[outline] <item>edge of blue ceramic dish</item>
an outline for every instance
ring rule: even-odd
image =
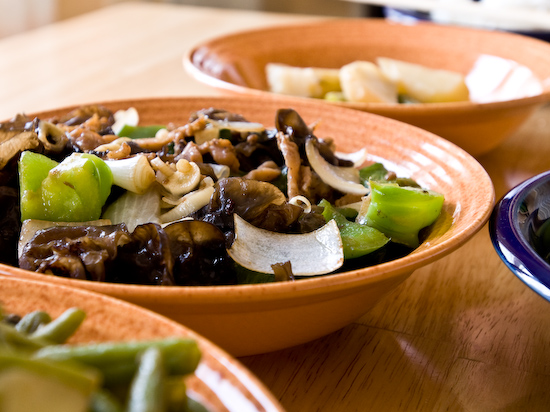
[[[530,288],[546,300],[550,302],[550,265],[532,248],[520,229],[517,219],[518,211],[529,192],[538,186],[550,180],[550,171],[547,171],[524,181],[512,189],[496,204],[489,220],[489,232],[493,246],[501,259],[512,272]]]

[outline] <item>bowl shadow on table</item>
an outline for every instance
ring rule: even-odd
[[[524,371],[469,357],[450,342],[357,324],[352,324],[328,336],[303,345],[269,354],[240,358],[243,363],[258,376],[274,393],[288,411],[338,410],[357,411],[363,410],[365,399],[369,400],[369,410],[408,411],[411,405],[422,405],[421,411],[486,411],[495,408],[495,398],[502,410],[518,410],[545,411],[550,400],[550,394],[546,390],[550,377]],[[342,392],[344,396],[333,396]]]

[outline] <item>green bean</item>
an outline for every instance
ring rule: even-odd
[[[2,345],[12,347],[10,348],[28,352],[32,352],[40,349],[44,347],[50,343],[39,338],[31,339],[26,335],[19,332],[11,325],[0,322],[0,341]]]
[[[186,389],[186,385],[184,379],[180,376],[176,377],[168,377],[165,384],[166,388],[165,392],[166,400],[166,408],[168,412],[187,412],[187,408],[188,398]]]
[[[132,382],[126,411],[129,412],[165,412],[164,385],[165,373],[162,352],[158,347],[151,346],[142,354],[137,372]]]
[[[109,392],[105,390],[100,389],[95,392],[91,395],[90,412],[122,412],[123,408],[118,400]]]
[[[139,355],[151,346],[157,346],[162,352],[168,373],[174,375],[183,375],[191,373],[195,370],[200,359],[200,350],[195,340],[182,338],[171,338],[154,341],[122,342],[112,342],[83,345],[58,345],[45,347],[36,352],[34,356],[39,359],[64,360],[69,360],[86,364],[97,367],[104,373],[106,383],[112,384],[129,382],[137,369],[138,365],[136,361]]]
[[[40,326],[51,322],[52,319],[48,313],[43,311],[34,311],[26,315],[15,325],[15,329],[21,333],[28,334],[35,332]]]
[[[47,340],[53,343],[63,343],[71,336],[75,333],[82,323],[86,315],[82,309],[76,308],[69,308],[58,317],[49,323],[42,326],[30,335],[31,339],[42,339]]]

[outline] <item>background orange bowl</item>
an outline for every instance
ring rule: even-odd
[[[380,19],[336,19],[312,23],[277,26],[241,32],[213,39],[196,46],[183,59],[185,70],[197,80],[225,93],[259,96],[273,95],[268,90],[265,71],[266,64],[272,62],[283,63],[295,66],[337,68],[356,60],[374,61],[378,57],[386,57],[408,61],[433,68],[457,71],[466,75],[480,55],[485,54],[513,60],[529,68],[544,84],[543,93],[534,96],[490,103],[474,103],[468,102],[416,104],[352,103],[330,103],[389,117],[426,129],[453,142],[476,157],[494,148],[519,127],[540,105],[550,101],[550,43],[520,35],[502,32],[436,25],[428,22],[404,25]],[[294,97],[298,100],[309,100],[306,98]]]

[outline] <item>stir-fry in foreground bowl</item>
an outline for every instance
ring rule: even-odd
[[[14,147],[12,158],[5,157],[4,172],[18,182],[18,187],[9,186],[14,209],[4,224],[10,230],[22,222],[18,245],[18,263],[21,268],[43,273],[86,280],[149,285],[208,285],[254,283],[294,279],[298,277],[329,274],[344,268],[366,266],[404,255],[419,245],[422,231],[436,221],[442,210],[445,195],[421,187],[410,178],[400,178],[379,163],[365,162],[366,148],[353,154],[337,155],[332,140],[318,137],[294,109],[280,109],[274,114],[276,127],[270,130],[239,115],[216,107],[193,112],[188,123],[147,126],[139,125],[139,113],[133,108],[113,112],[102,106],[83,106],[57,118],[41,119],[20,115],[0,126],[7,138],[4,144]],[[4,250],[15,250],[15,244],[6,244]]]
[[[303,342],[337,329],[354,320],[415,270],[459,247],[485,223],[494,199],[493,187],[483,168],[464,151],[436,136],[407,125],[372,115],[313,102],[289,106],[284,99],[212,98],[193,98],[114,102],[93,106],[99,116],[79,113],[106,133],[91,133],[69,109],[30,116],[72,135],[68,140],[71,150],[55,155],[40,148],[24,148],[13,174],[19,183],[7,191],[20,212],[11,214],[23,219],[19,251],[12,250],[12,260],[28,270],[2,265],[6,273],[96,290],[137,303],[182,321],[237,355],[265,352]],[[45,140],[55,146],[54,132]],[[51,195],[59,190],[67,194],[61,198]],[[155,137],[133,137],[142,132]]]

